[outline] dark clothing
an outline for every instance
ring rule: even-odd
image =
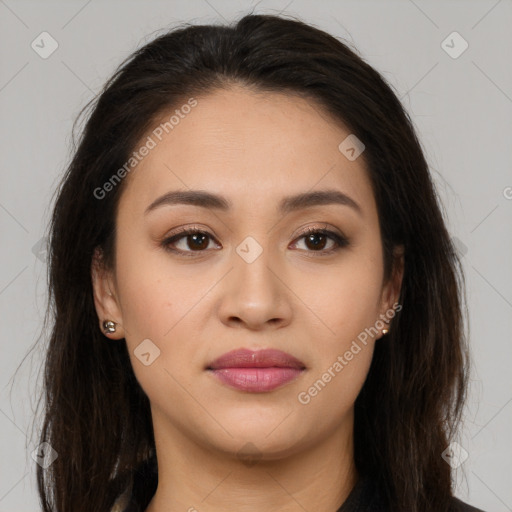
[[[383,505],[383,499],[373,481],[368,478],[362,478],[355,486],[345,501],[337,512],[390,512],[389,508]],[[484,512],[481,510],[473,507],[463,502],[456,498],[452,498],[452,512]]]
[[[347,498],[337,512],[391,512],[388,508],[384,506],[382,498],[378,490],[373,481],[368,478],[363,478],[356,484]],[[452,508],[451,512],[484,512],[467,504],[456,498],[452,498]],[[144,512],[143,508],[139,507],[132,499],[123,512]],[[313,512],[321,512],[319,511],[310,511]]]

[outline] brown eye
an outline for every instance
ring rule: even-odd
[[[192,234],[185,237],[188,242],[188,247],[193,250],[198,250],[207,248],[208,244],[208,235],[201,233],[195,233],[197,234]]]
[[[308,252],[317,252],[323,254],[330,254],[343,247],[347,246],[349,242],[347,239],[332,231],[324,229],[308,228],[301,236],[298,240],[304,239],[304,243]],[[333,242],[333,246],[325,250],[325,248],[329,240]]]
[[[195,229],[184,229],[177,234],[163,240],[161,245],[168,251],[182,253],[189,256],[191,252],[202,252],[208,248],[209,242],[212,237],[209,233]],[[173,247],[182,241],[182,239],[184,239],[181,247]]]
[[[163,240],[161,244],[164,249],[171,252],[186,256],[194,256],[194,253],[204,252],[209,247],[209,243],[213,236],[207,232],[192,228],[187,228],[174,235]],[[297,240],[305,239],[305,252],[318,253],[318,256],[329,255],[341,248],[349,244],[347,239],[332,231],[326,229],[308,228]],[[326,249],[330,241],[332,246]],[[181,243],[181,248],[177,245]]]
[[[313,234],[310,234],[304,237],[306,246],[311,249],[316,250],[323,250],[327,243],[329,237],[322,233],[317,233]]]

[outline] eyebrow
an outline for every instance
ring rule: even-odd
[[[362,216],[362,210],[358,203],[354,201],[351,197],[337,190],[323,190],[303,193],[286,197],[281,200],[278,207],[278,212],[283,215],[305,208],[321,205],[341,205],[350,207]],[[165,205],[174,205],[183,204],[218,210],[226,212],[231,209],[232,203],[225,197],[201,190],[188,190],[184,191],[172,191],[165,194],[153,201],[145,210],[144,215],[156,209]]]

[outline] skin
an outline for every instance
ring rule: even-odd
[[[365,328],[369,328],[398,301],[403,272],[397,269],[391,281],[385,283],[378,213],[363,157],[350,162],[337,147],[351,133],[314,103],[292,95],[253,91],[236,86],[196,98],[199,103],[140,163],[129,177],[119,203],[115,270],[102,269],[100,257],[94,257],[92,269],[95,302],[100,322],[108,318],[118,323],[116,333],[107,335],[113,340],[126,340],[136,378],[150,400],[158,462],[159,484],[147,512],[182,511],[218,512],[228,509],[244,512],[272,512],[337,511],[359,478],[353,460],[353,405],[369,371],[374,345],[383,334],[369,337],[367,345],[305,406],[296,398],[327,371]],[[291,354],[303,362],[307,369],[296,379],[269,393],[248,393],[225,386],[204,369],[215,358],[236,348],[275,348]],[[168,191],[200,189],[225,196],[233,205],[229,213],[190,205],[165,205],[144,216],[145,208]],[[276,205],[286,195],[334,188],[348,195],[361,206],[361,215],[347,205],[316,205],[281,216]],[[189,235],[174,242],[174,248],[193,253],[191,258],[168,252],[159,244],[183,225],[211,233],[199,251]],[[306,226],[328,229],[346,236],[350,244],[322,258],[318,251],[336,247],[335,240],[318,238],[319,250],[299,232]],[[248,235],[256,239],[262,250],[260,257],[248,264],[235,250]],[[160,349],[160,355],[146,367],[133,352],[147,338]],[[256,458],[251,465],[237,453],[250,442]]]

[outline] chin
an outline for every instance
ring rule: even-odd
[[[275,421],[260,421],[250,424],[247,418],[242,422],[230,422],[228,429],[231,436],[223,431],[222,436],[209,436],[207,442],[212,448],[230,456],[234,455],[242,460],[244,457],[265,460],[278,460],[289,456],[305,448],[305,435],[300,433],[300,429],[291,420],[292,415],[285,420]]]

